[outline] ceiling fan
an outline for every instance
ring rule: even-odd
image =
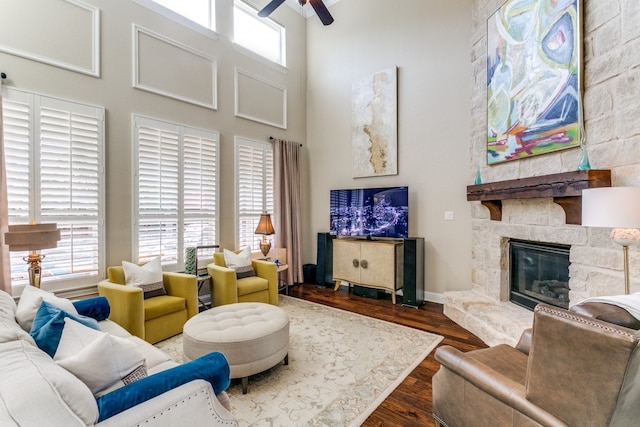
[[[334,20],[330,13],[322,1],[323,0],[298,0],[299,4],[302,6],[307,3],[310,3],[319,18],[324,25],[330,25]],[[263,17],[267,17],[286,0],[271,0],[263,9],[259,11],[258,16]]]

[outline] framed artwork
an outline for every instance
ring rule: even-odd
[[[355,81],[352,86],[352,174],[354,178],[397,174],[397,67],[391,67]]]
[[[581,74],[582,58],[581,0],[508,0],[488,19],[487,28],[487,164],[493,164],[580,146],[582,115],[582,78]]]

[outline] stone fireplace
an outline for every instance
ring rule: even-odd
[[[609,238],[610,229],[583,227],[574,220],[580,212],[562,204],[563,200],[551,195],[527,199],[508,199],[486,202],[479,199],[470,202],[472,225],[470,290],[445,292],[444,310],[446,315],[491,345],[502,343],[515,344],[523,330],[531,326],[533,315],[531,311],[509,301],[509,240],[534,241],[569,246],[569,306],[589,297],[624,293],[622,249]],[[583,39],[584,83],[583,96],[586,144],[592,167],[611,170],[611,186],[640,186],[640,102],[638,81],[640,56],[624,54],[630,50],[636,51],[640,40],[640,2],[618,2],[613,9],[609,3],[584,0]],[[504,0],[473,0],[473,14],[474,21],[471,55],[472,83],[469,184],[473,182],[478,171],[484,183],[499,183],[505,181],[575,171],[581,159],[581,150],[576,148],[491,166],[486,165],[486,82],[487,20],[502,4]],[[630,247],[631,292],[640,291],[640,253],[637,247]],[[625,58],[619,61],[612,58]]]

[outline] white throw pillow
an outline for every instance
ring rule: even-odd
[[[125,339],[89,328],[69,318],[65,318],[65,324],[57,351],[54,356],[54,360],[62,367],[76,376],[98,397],[125,385],[147,376],[145,360],[134,344]]]
[[[162,269],[160,257],[156,257],[147,263],[141,266],[126,261],[122,261],[125,277],[125,284],[128,286],[136,286],[142,288],[145,299],[166,294],[163,283]]]
[[[69,313],[78,315],[78,313],[70,300],[58,297],[51,293],[35,287],[27,285],[24,289],[20,298],[16,311],[16,320],[25,331],[30,332],[35,315],[43,300]]]
[[[223,251],[225,261],[227,268],[240,267],[245,267],[251,265],[251,250],[248,246],[243,249],[237,254],[235,252],[225,249]]]

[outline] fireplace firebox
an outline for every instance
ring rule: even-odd
[[[542,302],[567,309],[569,305],[569,256],[570,246],[564,245],[510,239],[509,244],[510,264],[510,300],[514,303],[533,310],[538,303]]]

